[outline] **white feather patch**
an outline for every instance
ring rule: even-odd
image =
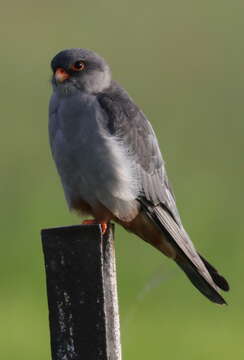
[[[110,157],[110,166],[113,167],[114,172],[116,179],[113,189],[110,189],[115,197],[122,200],[127,201],[135,200],[139,194],[140,190],[139,181],[135,162],[132,155],[129,151],[127,147],[117,138],[110,136],[106,134],[107,147],[111,150]]]

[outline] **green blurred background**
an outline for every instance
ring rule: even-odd
[[[0,18],[1,60],[1,130],[0,134],[1,196],[0,323],[0,358],[6,360],[39,360],[50,359],[48,320],[43,260],[39,233],[41,228],[78,223],[79,219],[68,213],[61,188],[50,154],[47,131],[47,105],[51,93],[49,61],[59,50],[71,47],[87,47],[95,50],[106,58],[112,67],[114,76],[129,92],[151,120],[159,139],[184,224],[198,248],[230,280],[231,292],[225,296],[230,306],[222,307],[212,304],[196,291],[174,264],[146,244],[116,227],[116,239],[123,354],[123,360],[169,359],[206,360],[242,359],[244,354],[243,346],[244,336],[243,309],[244,300],[243,267],[244,250],[243,239],[243,191],[244,169],[243,165],[244,127],[243,117],[244,75],[243,56],[244,4],[241,0],[169,1],[75,1],[2,1]]]

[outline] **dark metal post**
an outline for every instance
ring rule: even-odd
[[[112,225],[103,237],[99,225],[76,226],[56,228],[42,230],[42,241],[45,260],[51,341],[52,355],[52,360],[121,360],[119,318],[118,310],[116,276],[113,236],[113,229]]]

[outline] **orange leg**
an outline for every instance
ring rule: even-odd
[[[99,223],[99,224],[101,227],[103,236],[106,233],[107,229],[108,226],[106,222]],[[96,220],[92,219],[89,219],[85,220],[81,223],[84,224],[88,225],[91,224],[98,224],[98,222]]]

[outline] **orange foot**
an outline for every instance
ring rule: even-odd
[[[81,223],[85,225],[98,224],[96,220],[92,219],[89,219],[85,220]],[[101,225],[102,234],[104,235],[106,233],[107,229],[108,226],[106,222],[99,223],[100,227]]]

